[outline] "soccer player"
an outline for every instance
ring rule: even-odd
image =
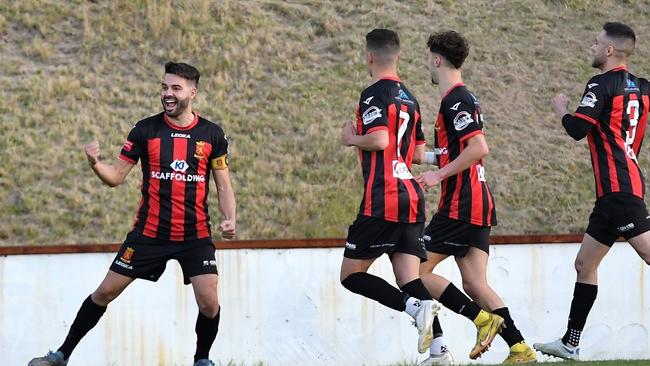
[[[431,295],[445,306],[473,321],[477,328],[477,341],[469,355],[470,359],[476,359],[486,350],[499,332],[510,347],[510,354],[503,363],[523,363],[536,361],[536,354],[524,341],[502,300],[487,283],[486,275],[489,249],[489,239],[490,227],[497,224],[494,202],[487,183],[482,159],[488,154],[488,147],[482,131],[484,123],[478,100],[463,83],[460,69],[469,52],[468,41],[454,30],[430,35],[427,44],[430,52],[429,63],[432,81],[439,86],[439,91],[442,98],[436,123],[434,151],[425,154],[425,163],[438,163],[439,170],[424,172],[416,178],[426,189],[441,184],[441,194],[438,210],[425,230],[424,236],[428,259],[420,268],[420,275]],[[474,302],[446,279],[431,272],[435,266],[449,256],[454,256],[461,273],[464,289]],[[434,338],[430,350],[430,356],[421,365],[449,364],[452,360],[442,338],[442,330],[436,316],[434,323]]]
[[[593,55],[592,66],[602,73],[593,77],[587,83],[580,105],[572,116],[568,111],[568,99],[563,93],[553,98],[552,107],[557,117],[561,119],[566,132],[576,141],[587,137],[595,179],[597,199],[575,261],[577,276],[566,331],[562,338],[548,343],[533,344],[536,349],[546,354],[566,359],[579,360],[579,341],[588,315],[597,295],[597,268],[617,238],[622,235],[646,263],[650,264],[650,219],[644,200],[644,178],[636,159],[643,140],[648,118],[650,86],[646,79],[639,78],[627,71],[627,62],[635,47],[635,33],[628,25],[609,21],[597,35],[591,48]]]
[[[357,218],[349,228],[340,277],[343,286],[353,292],[374,300],[397,311],[404,311],[412,317],[419,332],[418,351],[423,354],[429,347],[432,337],[431,325],[438,308],[418,276],[420,261],[427,259],[422,240],[425,217],[423,191],[410,172],[411,163],[423,161],[425,143],[418,102],[397,75],[400,46],[398,35],[394,31],[386,29],[374,29],[366,35],[367,62],[371,78],[370,84],[361,94],[356,115],[356,123],[344,123],[341,133],[341,140],[344,146],[357,146],[364,180],[364,193]],[[401,291],[382,279],[367,272],[372,263],[384,253],[389,255],[398,285]]]
[[[220,308],[217,295],[218,275],[209,219],[207,200],[211,172],[215,180],[220,210],[223,216],[219,229],[225,239],[233,238],[235,234],[235,198],[230,182],[227,157],[228,143],[221,127],[193,113],[192,103],[196,95],[200,75],[196,67],[183,63],[167,62],[162,83],[161,100],[164,111],[140,121],[132,129],[117,158],[109,165],[101,159],[99,143],[95,140],[85,146],[85,153],[91,168],[101,181],[111,187],[120,185],[140,159],[143,174],[142,197],[133,229],[127,236],[101,284],[82,304],[65,340],[56,352],[49,351],[46,356],[32,359],[27,366],[57,366],[66,365],[76,345],[99,321],[109,305],[136,277],[156,282],[162,274],[169,259],[175,259],[180,263],[186,284],[192,284],[199,311],[195,327],[197,338],[194,366],[214,366],[208,355],[218,331]],[[87,359],[83,364],[97,364]]]

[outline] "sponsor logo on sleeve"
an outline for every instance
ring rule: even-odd
[[[451,107],[449,108],[452,110],[457,111],[461,102],[458,102]]]
[[[364,125],[367,125],[371,123],[378,118],[382,117],[382,111],[379,107],[375,106],[370,106],[362,115],[362,121]]]
[[[370,96],[370,97],[364,100],[363,103],[366,103],[364,104],[369,105],[371,100],[375,97],[374,96]]]
[[[594,87],[600,85],[597,83],[591,83],[587,85],[588,89],[590,89]]]
[[[453,121],[454,127],[457,131],[461,131],[467,127],[469,125],[474,122],[474,120],[469,113],[465,111],[460,111],[455,117]]]
[[[579,106],[582,107],[588,107],[593,108],[598,100],[593,92],[587,92],[583,97],[581,101]]]

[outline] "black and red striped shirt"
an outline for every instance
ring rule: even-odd
[[[416,145],[423,145],[425,142],[418,102],[398,78],[386,78],[378,81],[364,90],[361,95],[356,115],[357,134],[364,135],[381,130],[388,130],[389,144],[383,151],[365,151],[359,148],[359,155],[364,181],[364,194],[360,207],[359,215],[373,217],[393,222],[413,223],[425,221],[424,195],[422,189],[412,176],[410,170]]]
[[[193,122],[188,127],[180,127],[173,124],[163,112],[140,121],[133,127],[119,155],[122,160],[135,164],[140,160],[143,174],[143,180],[141,189],[142,197],[134,225],[133,231],[148,237],[162,240],[183,241],[202,239],[211,239],[207,197],[208,197],[211,163],[215,158],[222,162],[227,154],[228,144],[223,131],[219,126],[195,114]]]
[[[650,86],[646,79],[638,78],[630,73],[622,66],[593,77],[588,82],[575,116],[593,124],[587,135],[595,179],[596,191],[598,199],[606,194],[617,192],[629,193],[641,198],[645,195],[644,178],[636,157],[639,153],[646,129],[648,117]]]
[[[482,133],[483,119],[477,98],[467,89],[463,83],[457,83],[443,97],[440,106],[435,129],[435,139],[434,148],[440,169],[458,157],[467,145],[467,139]],[[441,194],[437,214],[452,219],[464,221],[478,226],[493,226],[497,224],[496,213],[494,201],[485,177],[484,161],[480,160],[473,164],[467,169],[455,175],[445,178],[441,183]]]

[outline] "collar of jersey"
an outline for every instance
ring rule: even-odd
[[[378,80],[390,80],[398,82],[401,82],[401,79],[397,76],[385,76]]]
[[[447,90],[441,99],[443,99],[456,88],[465,85],[463,82],[461,82],[454,84],[452,87]]]
[[[193,116],[194,114],[194,118],[193,120],[188,126],[184,127],[179,126],[174,124],[163,111],[164,122],[165,121],[171,129],[182,130],[188,130],[194,127],[198,122],[198,116],[196,113],[192,112]]]
[[[618,71],[627,70],[626,65],[621,65],[621,66],[614,68],[608,71],[610,72],[614,72]]]

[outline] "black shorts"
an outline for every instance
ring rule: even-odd
[[[203,239],[181,242],[162,241],[149,238],[132,232],[127,237],[110,266],[110,270],[131,278],[140,278],[156,282],[165,270],[167,261],[173,259],[178,261],[182,269],[185,285],[189,284],[191,277],[204,274],[218,274],[215,255],[215,248],[210,239]]]
[[[599,242],[607,246],[611,247],[616,240],[622,235],[625,239],[630,239],[650,230],[650,218],[645,203],[642,199],[631,194],[623,193],[611,193],[598,198],[595,203],[595,206],[589,218],[589,223],[586,232]]]
[[[407,223],[391,222],[376,218],[359,215],[349,228],[344,257],[355,259],[366,259],[377,258],[385,253],[389,255],[395,252],[410,254],[418,257],[424,262],[427,258],[423,243],[423,223]]]
[[[489,236],[491,228],[488,226],[479,226],[464,221],[451,219],[443,216],[435,215],[425,230],[424,240],[427,251],[434,253],[463,257],[466,255],[470,247],[475,247],[489,254]]]

